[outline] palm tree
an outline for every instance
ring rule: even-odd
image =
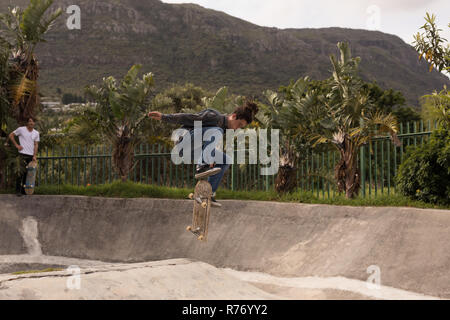
[[[335,178],[339,192],[345,192],[347,198],[353,198],[358,194],[360,187],[360,174],[358,166],[358,153],[361,147],[366,144],[376,135],[386,132],[390,134],[396,144],[400,143],[396,135],[397,129],[396,118],[391,114],[383,114],[369,98],[369,92],[365,89],[364,84],[357,76],[359,58],[351,58],[351,54],[347,44],[338,42],[341,56],[339,61],[334,56],[330,57],[333,68],[333,78],[320,82],[314,82],[307,78],[301,79],[285,88],[280,93],[266,92],[266,97],[270,103],[265,109],[265,122],[268,127],[280,129],[280,168],[276,181],[276,191],[281,192],[291,191],[295,186],[294,165],[299,159],[302,154],[306,154],[310,147],[316,147],[320,144],[329,143],[339,151],[340,159],[335,168]]]
[[[10,52],[9,82],[8,87],[9,95],[10,109],[17,122],[21,123],[25,122],[27,118],[35,116],[39,105],[39,95],[37,81],[39,74],[38,62],[34,52],[38,43],[45,42],[44,35],[48,32],[55,21],[62,12],[60,8],[47,15],[48,8],[52,5],[53,0],[31,0],[29,6],[23,11],[18,7],[9,10],[7,14],[0,15],[0,42],[8,48]]]
[[[5,14],[0,14],[0,143],[0,184],[4,185],[5,179],[4,175],[6,167],[11,167],[13,172],[18,173],[22,168],[16,150],[6,145],[7,134],[20,123],[25,122],[29,116],[35,116],[39,103],[39,99],[37,83],[38,73],[38,65],[34,50],[37,44],[44,41],[43,37],[56,19],[63,12],[59,9],[47,16],[46,12],[54,1],[31,0],[29,6],[23,11],[18,7],[11,9]]]
[[[362,146],[369,143],[374,136],[388,132],[396,145],[401,144],[396,135],[398,131],[396,118],[391,114],[384,114],[378,110],[370,99],[367,91],[363,89],[363,81],[357,77],[357,74],[360,58],[351,58],[351,53],[347,43],[337,43],[340,51],[340,61],[333,56],[330,57],[333,68],[333,77],[330,83],[331,91],[326,96],[322,96],[319,105],[327,116],[314,121],[319,124],[320,130],[314,130],[310,136],[315,145],[322,143],[330,143],[340,152],[340,160],[335,169],[335,177],[339,192],[345,192],[346,198],[353,198],[359,193],[360,185],[360,173],[358,165],[358,152]]]
[[[8,133],[7,129],[9,120],[9,105],[7,87],[9,77],[8,66],[8,54],[9,52],[7,47],[4,43],[0,43],[0,186],[4,185],[4,169],[6,164],[7,154],[7,150],[5,144],[6,138]]]
[[[5,130],[6,128],[7,119],[9,112],[9,106],[7,86],[9,81],[8,57],[9,53],[7,46],[4,43],[0,43],[0,137],[6,137],[7,133]]]
[[[207,108],[211,108],[225,114],[231,114],[235,110],[237,106],[242,104],[246,98],[242,96],[238,96],[234,95],[229,96],[228,91],[228,87],[221,87],[215,94],[211,94],[205,91],[201,92],[204,96],[200,98],[200,103],[188,101],[185,99],[184,103],[181,109],[181,112],[186,113],[196,113],[201,111]]]
[[[154,84],[153,73],[144,74],[140,80],[138,77],[141,66],[136,64],[128,72],[122,81],[118,84],[115,78],[112,77],[104,78],[101,87],[91,86],[86,88],[87,97],[95,103],[89,104],[83,111],[74,128],[79,130],[85,128],[89,128],[111,143],[113,147],[113,162],[116,170],[122,181],[126,181],[130,172],[134,165],[134,149],[144,138],[144,127],[147,119],[148,99]]]
[[[278,93],[269,90],[263,93],[269,103],[268,105],[261,104],[264,115],[259,119],[267,129],[278,129],[280,133],[280,165],[275,182],[275,188],[277,192],[282,193],[290,192],[295,189],[297,185],[296,176],[296,165],[302,154],[304,154],[309,150],[311,146],[305,135],[306,126],[300,126],[298,120],[298,116],[304,117],[296,111],[300,108],[307,112],[313,112],[318,109],[315,108],[317,96],[317,91],[307,89],[311,83],[308,77],[305,77],[283,89]],[[313,113],[308,117],[313,118]]]

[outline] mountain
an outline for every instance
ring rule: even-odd
[[[48,42],[39,45],[37,52],[41,65],[41,86],[45,94],[54,93],[58,87],[65,91],[80,92],[85,85],[99,83],[104,76],[122,77],[132,64],[141,63],[145,72],[152,71],[159,89],[175,83],[191,82],[211,90],[228,85],[232,92],[247,95],[260,95],[264,89],[274,89],[307,75],[314,79],[323,79],[331,76],[329,54],[338,55],[337,42],[345,41],[350,43],[353,56],[360,56],[362,60],[360,73],[363,79],[369,81],[376,80],[381,87],[399,90],[404,94],[409,104],[418,105],[418,99],[421,95],[442,89],[443,84],[450,84],[448,78],[436,72],[429,73],[426,63],[419,61],[414,48],[396,36],[375,31],[335,28],[309,29],[282,29],[261,27],[223,13],[191,4],[168,4],[155,0],[55,0],[53,7],[60,7],[65,11],[47,37]],[[81,10],[81,30],[68,30],[66,24],[69,14],[65,13],[69,5],[78,5]],[[12,4],[26,7],[28,0],[0,0],[0,9],[3,13],[7,6]]]

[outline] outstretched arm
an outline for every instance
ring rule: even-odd
[[[153,119],[166,121],[170,123],[190,126],[194,127],[194,121],[201,121],[205,123],[217,123],[219,120],[217,114],[209,112],[207,110],[196,114],[186,113],[167,114],[163,114],[160,112],[155,111],[153,112],[149,112],[148,116]]]

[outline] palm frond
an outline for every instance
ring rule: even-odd
[[[41,33],[44,34],[50,30],[53,26],[56,21],[56,20],[62,13],[62,9],[60,8],[58,8],[55,12],[51,13],[49,17],[46,20],[45,18],[41,24]]]
[[[378,135],[385,133],[390,135],[391,139],[396,146],[400,146],[401,142],[398,138],[398,123],[396,117],[392,113],[386,114],[379,111],[373,113],[368,113],[368,115],[364,117],[363,126],[360,128],[352,131],[352,136],[364,134],[369,137],[369,141],[373,136]]]
[[[310,140],[313,144],[312,146],[313,148],[317,146],[319,144],[321,144],[330,142],[330,139],[328,137],[320,135],[311,135]]]
[[[29,6],[24,10],[22,19],[20,24],[20,28],[23,33],[26,40],[34,44],[43,41],[42,36],[46,33],[57,18],[62,14],[62,10],[58,9],[49,15],[48,19],[44,17],[47,11],[53,3],[53,0],[30,0]]]
[[[12,108],[16,107],[24,96],[28,95],[33,92],[36,88],[36,82],[31,80],[27,79],[25,75],[22,75],[20,78],[13,83],[9,85],[8,91],[12,101]]]

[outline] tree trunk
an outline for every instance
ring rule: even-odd
[[[343,143],[339,149],[341,157],[339,162],[335,168],[335,178],[337,182],[338,190],[340,192],[345,192],[346,198],[350,199],[354,198],[358,195],[360,188],[360,172],[358,167],[357,158],[357,150],[348,136],[346,136]]]
[[[292,165],[283,165],[285,166],[280,166],[279,169],[275,182],[275,188],[278,193],[287,193],[292,191],[296,188],[297,184],[296,175],[296,168],[291,166]]]
[[[120,178],[122,182],[126,182],[128,178],[130,172],[133,166],[134,160],[134,152],[133,147],[128,137],[121,137],[114,147],[113,155],[113,159],[115,167]]]
[[[6,179],[5,175],[6,171],[5,164],[5,159],[4,155],[0,155],[0,188],[5,188],[6,190]]]

